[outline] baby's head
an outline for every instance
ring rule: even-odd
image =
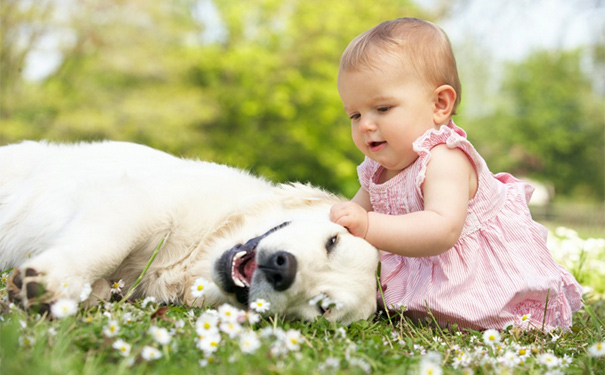
[[[348,46],[341,57],[339,72],[367,69],[383,68],[388,63],[397,69],[408,70],[412,69],[427,86],[431,90],[443,85],[449,85],[456,91],[456,97],[452,113],[454,115],[461,98],[461,86],[458,75],[455,58],[447,35],[438,27],[430,22],[414,18],[402,18],[390,21],[386,21],[359,35]]]

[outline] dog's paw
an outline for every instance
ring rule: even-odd
[[[42,275],[33,268],[27,268],[23,271],[16,267],[7,280],[8,297],[10,301],[20,306],[25,309],[33,311],[42,314],[49,312],[52,301],[52,294],[45,287]]]

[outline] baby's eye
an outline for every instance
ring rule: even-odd
[[[360,118],[360,114],[352,114],[348,116],[350,117],[349,118],[352,120],[356,120]]]
[[[377,110],[379,112],[386,112],[392,107],[386,106],[381,106],[383,107],[378,107]]]

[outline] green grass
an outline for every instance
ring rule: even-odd
[[[195,321],[204,310],[170,306],[164,315],[154,314],[159,308],[154,305],[144,308],[138,303],[79,311],[76,315],[59,320],[52,320],[14,310],[4,314],[0,329],[0,373],[5,374],[197,374],[319,374],[330,373],[353,374],[375,373],[386,374],[418,373],[423,360],[432,356],[431,352],[440,353],[438,364],[445,374],[463,374],[462,367],[455,364],[466,354],[469,362],[465,365],[477,374],[507,373],[516,374],[542,374],[550,369],[539,361],[545,353],[552,353],[558,360],[565,359],[569,364],[553,367],[567,374],[603,374],[605,357],[593,357],[588,354],[588,347],[603,340],[604,328],[605,304],[604,300],[592,300],[575,316],[572,332],[555,332],[525,331],[515,328],[503,331],[500,343],[494,347],[484,344],[482,332],[470,331],[462,332],[455,328],[443,330],[433,325],[415,325],[400,316],[391,317],[391,321],[383,315],[375,316],[368,320],[356,322],[347,327],[331,323],[322,318],[312,323],[282,321],[276,318],[266,318],[252,325],[245,324],[246,329],[253,329],[258,334],[268,327],[299,331],[298,348],[285,349],[285,344],[274,337],[260,337],[261,346],[251,354],[243,354],[238,338],[231,339],[224,332],[217,351],[209,357],[197,347]],[[509,368],[496,362],[508,351],[526,353],[527,357],[508,372]],[[170,343],[166,345],[158,344],[149,332],[151,325],[173,330]],[[160,359],[149,361],[141,359],[141,352],[146,345],[158,348],[163,355]],[[119,321],[120,329],[116,337],[106,337],[102,330],[111,318]],[[119,338],[130,344],[132,349],[127,359],[111,346]],[[125,323],[122,319],[127,312],[133,316],[131,323]],[[211,362],[200,364],[200,360],[209,358]]]
[[[551,249],[556,259],[563,264],[585,285],[593,291],[585,295],[586,305],[573,317],[573,326],[570,332],[530,330],[511,327],[501,332],[499,342],[492,346],[485,343],[482,332],[460,330],[455,327],[442,329],[432,323],[414,324],[400,314],[390,315],[380,314],[347,326],[331,323],[322,318],[314,322],[290,322],[277,317],[266,317],[254,323],[242,322],[240,332],[221,332],[218,337],[196,330],[196,323],[201,315],[209,314],[205,309],[176,306],[163,307],[153,304],[144,306],[143,302],[106,304],[89,309],[79,308],[75,314],[61,319],[50,319],[33,314],[29,315],[9,304],[6,298],[6,272],[0,282],[0,374],[75,374],[332,374],[468,374],[605,374],[605,356],[593,353],[596,344],[605,342],[605,268],[605,242],[583,241],[572,231],[564,230],[554,234],[558,237]],[[162,358],[148,360],[142,356],[145,346],[157,348]],[[163,336],[169,343],[161,344],[150,331],[151,327],[167,328]],[[126,357],[113,346],[119,339],[132,348]],[[106,329],[110,321],[116,321],[120,329],[110,338]],[[197,337],[206,337],[203,345],[196,342]],[[248,346],[243,346],[241,337],[248,337]],[[207,345],[212,336],[217,346]],[[240,327],[239,323],[230,327]]]

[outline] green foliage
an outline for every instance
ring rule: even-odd
[[[595,93],[593,83],[588,80],[581,67],[581,55],[579,51],[563,52],[542,52],[535,53],[519,64],[509,65],[499,109],[494,115],[476,120],[472,125],[471,136],[477,139],[476,145],[494,171],[509,171],[519,175],[550,181],[554,184],[557,194],[601,200],[605,199],[605,143],[605,120],[603,110],[603,98]]]
[[[339,56],[353,37],[384,20],[402,16],[423,16],[411,0],[384,0],[345,2],[334,0],[228,0],[214,1],[221,22],[217,29],[209,29],[193,10],[199,2],[209,4],[210,0],[147,1],[139,0],[82,0],[71,3],[69,9],[52,0],[29,1],[9,0],[0,3],[2,25],[0,57],[0,145],[26,139],[48,139],[62,141],[110,139],[140,142],[178,155],[218,161],[250,169],[276,181],[295,180],[308,181],[351,197],[358,188],[355,166],[363,159],[350,138],[350,129],[335,86]],[[461,122],[494,171],[507,171],[553,181],[558,194],[603,199],[603,97],[596,94],[581,66],[579,53],[539,53],[510,68],[498,103],[501,109],[495,115]],[[25,82],[22,75],[28,53],[52,39],[64,56],[58,70],[40,82]],[[596,62],[602,64],[602,46],[594,49]],[[465,116],[465,104],[463,99],[460,118]]]

